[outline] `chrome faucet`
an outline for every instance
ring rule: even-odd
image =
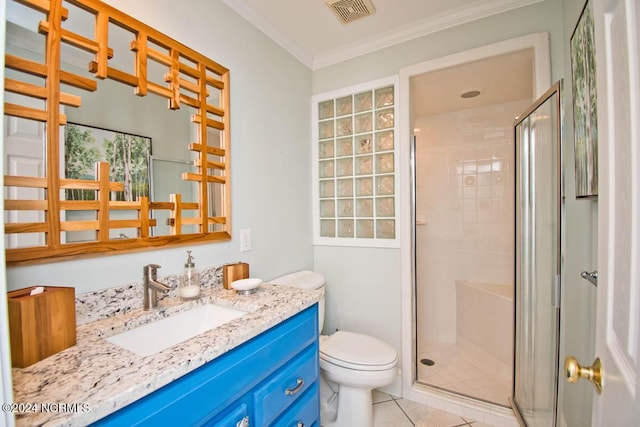
[[[157,307],[158,299],[158,291],[165,293],[169,291],[171,287],[161,282],[157,281],[157,269],[161,268],[161,266],[156,264],[150,264],[143,267],[144,288],[143,303],[143,309],[148,310]]]

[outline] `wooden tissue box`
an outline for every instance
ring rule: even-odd
[[[36,287],[31,287],[8,292],[8,307],[12,366],[21,368],[28,366],[56,353],[76,344],[75,288],[71,287],[62,287],[44,286],[44,292],[30,296],[30,292]]]
[[[242,279],[249,278],[249,263],[237,262],[239,263],[227,264],[223,266],[223,287],[226,289],[232,289],[231,284],[234,281]]]

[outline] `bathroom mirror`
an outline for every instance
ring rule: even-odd
[[[8,3],[6,56],[5,121],[8,133],[5,139],[5,229],[6,259],[9,264],[29,263],[179,244],[206,242],[230,239],[229,108],[229,71],[222,66],[144,24],[97,0],[55,0],[45,3],[34,0],[16,0]],[[133,171],[141,169],[149,176],[143,184],[132,182]],[[75,136],[66,147],[65,140],[73,124]],[[83,163],[83,172],[71,174],[78,162]],[[82,153],[72,159],[68,154],[73,151]]]

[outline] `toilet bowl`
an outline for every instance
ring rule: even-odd
[[[321,425],[325,427],[373,427],[372,389],[392,384],[396,376],[397,353],[390,345],[376,338],[355,332],[338,331],[331,335],[320,337],[320,362],[321,384],[320,389],[321,411]],[[325,289],[324,277],[319,273],[308,271],[301,271],[271,280],[272,284],[285,285],[309,289]],[[324,319],[324,296],[319,302],[319,329],[321,332]]]
[[[373,337],[357,333],[345,331],[339,331],[321,340],[320,349],[320,362],[321,376],[327,381],[338,385],[338,394],[332,405],[337,405],[337,408],[325,407],[324,415],[321,419],[321,424],[326,427],[359,426],[368,427],[373,425],[372,390],[392,383],[396,375],[397,355],[394,349],[386,343]]]

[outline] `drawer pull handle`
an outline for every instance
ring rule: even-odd
[[[304,383],[303,379],[299,378],[298,377],[296,387],[292,389],[286,389],[285,391],[285,395],[293,395],[297,393],[304,385]]]

